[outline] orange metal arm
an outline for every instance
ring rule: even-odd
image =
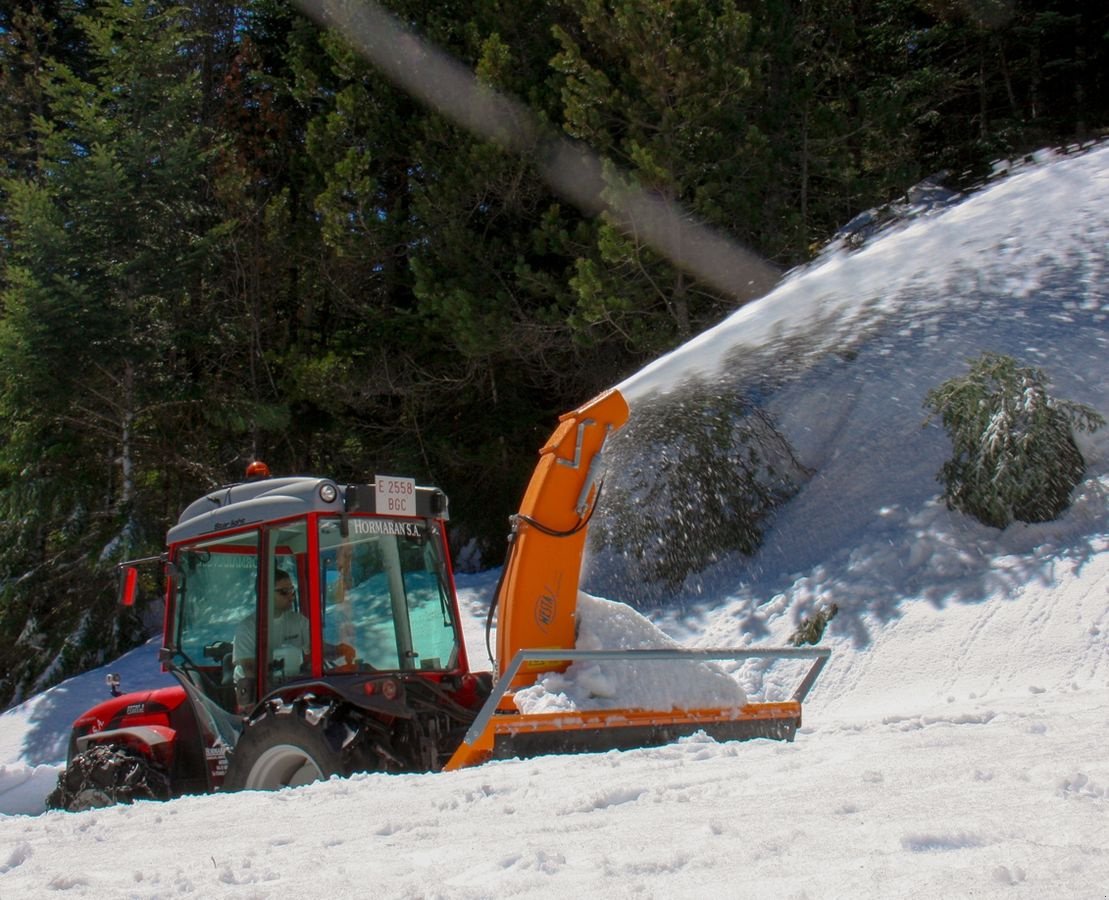
[[[601,479],[600,452],[607,437],[626,422],[630,410],[621,393],[613,388],[560,418],[560,424],[540,453],[540,459],[524,496],[514,526],[513,540],[498,599],[497,674],[502,675],[518,649],[572,649],[575,645],[577,595],[588,522],[596,503]],[[529,684],[542,672],[565,668],[565,662],[536,660],[513,679],[513,688]]]

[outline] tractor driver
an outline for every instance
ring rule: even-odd
[[[289,650],[294,658],[298,653],[302,663],[308,655],[310,646],[309,620],[293,606],[297,592],[291,577],[286,571],[278,569],[274,578],[273,605],[274,611],[270,629],[270,652],[276,656],[283,656],[285,663],[291,662]],[[237,627],[233,645],[234,682],[239,705],[244,706],[253,701],[256,666],[256,613],[251,613]],[[297,662],[294,669],[283,672],[285,677],[297,674],[301,663]]]

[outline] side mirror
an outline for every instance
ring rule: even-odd
[[[119,603],[124,606],[130,607],[134,606],[136,597],[138,569],[134,566],[125,566],[121,567],[118,597]]]

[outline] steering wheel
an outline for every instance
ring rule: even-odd
[[[353,672],[358,669],[357,652],[350,644],[341,643],[330,647],[325,647],[324,669],[331,673],[342,673]]]

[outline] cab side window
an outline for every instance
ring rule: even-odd
[[[234,709],[231,655],[236,632],[242,620],[255,612],[260,537],[256,530],[228,537],[200,542],[181,548],[175,557],[175,575],[174,633],[175,648],[199,674],[197,687],[225,708]]]
[[[266,590],[262,606],[264,620],[268,629],[266,647],[267,664],[264,670],[264,686],[267,691],[286,681],[311,672],[311,645],[308,612],[307,584],[303,582],[300,561],[304,559],[307,550],[306,525],[303,520],[267,528]]]

